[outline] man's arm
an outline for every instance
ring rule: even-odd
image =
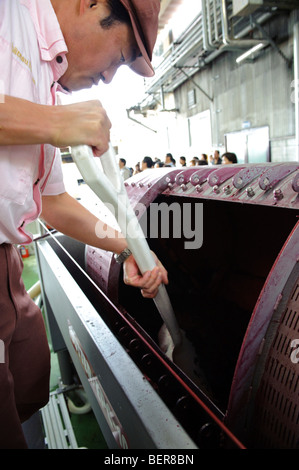
[[[66,192],[56,196],[42,196],[42,212],[41,216],[48,224],[64,234],[89,245],[101,248],[116,253],[120,253],[128,246],[122,234],[107,225],[91,213],[81,204]]]
[[[111,124],[100,102],[97,100],[61,106],[51,106],[41,105],[25,100],[8,96],[4,96],[4,102],[0,103],[0,145],[31,145],[48,143],[57,147],[88,145],[92,147],[95,155],[99,156],[107,150],[109,145],[109,131]],[[100,221],[67,193],[56,196],[43,196],[43,217],[48,223],[59,231],[86,244],[117,253],[122,252],[127,246],[125,239],[117,232]],[[160,262],[156,260],[158,266],[150,272],[141,275],[132,255],[124,263],[124,277],[125,283],[141,288],[143,297],[154,297],[161,282],[168,283],[167,274]]]
[[[107,150],[109,145],[109,130],[111,126],[110,120],[100,102],[96,100],[60,106],[50,106],[37,104],[26,100],[5,95],[3,103],[0,103],[0,145],[21,145],[42,144],[47,143],[59,148],[68,146],[87,145],[93,147],[95,155],[99,156]]]
[[[42,203],[43,210],[41,216],[46,222],[59,231],[88,245],[93,246],[116,253],[120,253],[128,246],[122,234],[98,219],[76,200],[67,193],[63,193],[57,196],[43,196]],[[156,295],[158,286],[162,282],[168,284],[167,272],[156,257],[157,267],[141,276],[133,256],[131,256],[124,262],[124,282],[141,289],[144,297],[151,298]]]

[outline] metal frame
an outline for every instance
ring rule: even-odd
[[[119,337],[122,328],[114,326],[116,316],[121,326],[121,312],[113,302],[117,302],[107,279],[117,283],[119,268],[100,257],[101,267],[108,276],[100,287],[84,270],[82,253],[78,253],[71,246],[65,245],[68,256],[76,252],[75,260],[83,276],[72,275],[73,271],[60,251],[52,247],[48,236],[36,241],[37,253],[43,297],[55,350],[68,350],[72,360],[109,447],[114,448],[126,448],[195,449],[201,446],[198,436],[190,433],[187,424],[184,431],[181,419],[158,392],[158,383],[154,380],[162,377],[155,362],[152,366],[155,378],[147,373],[131,353],[128,340]],[[145,211],[158,195],[195,198],[199,202],[204,199],[214,201],[238,202],[241,207],[245,204],[298,210],[299,198],[298,164],[294,162],[285,164],[233,165],[196,167],[183,170],[171,168],[145,172],[125,182],[127,191],[134,210],[142,205]],[[252,317],[257,323],[262,336],[256,335],[251,321],[239,356],[239,360],[231,390],[230,404],[225,422],[212,403],[204,401],[201,395],[201,405],[196,408],[191,404],[186,389],[175,394],[174,399],[188,414],[188,418],[196,428],[196,433],[209,429],[214,431],[218,427],[216,438],[209,442],[210,448],[217,448],[219,432],[233,444],[241,445],[233,434],[235,430],[234,418],[238,421],[243,413],[244,396],[250,384],[254,370],[248,367],[247,358],[254,362],[260,351],[260,345],[270,320],[273,307],[297,259],[298,247],[298,225],[294,229],[268,277]],[[96,288],[106,303],[89,298],[84,283],[86,279]],[[172,371],[178,380],[177,370],[172,363]],[[131,337],[131,324],[125,324]],[[173,391],[173,381],[166,394]],[[111,309],[113,320],[107,321]],[[186,386],[189,380],[183,377]],[[279,273],[283,273],[278,284]],[[240,390],[240,383],[246,385]],[[55,236],[55,244],[59,243]]]
[[[154,448],[169,449],[196,449],[197,447],[174,417],[114,336],[46,240],[36,241],[37,247],[37,254],[43,295],[47,318],[54,316],[64,341],[107,443],[110,448],[119,448],[150,449]],[[50,318],[49,324],[53,323]]]

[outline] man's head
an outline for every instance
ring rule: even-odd
[[[131,67],[135,72],[143,76],[153,76],[154,72],[151,64],[152,54],[156,40],[158,31],[158,17],[160,9],[160,0],[119,0],[126,9],[129,15],[134,34],[140,53],[140,54],[132,64]],[[116,0],[110,0],[112,4]]]
[[[154,165],[154,163],[151,157],[147,156],[145,156],[142,161],[141,167],[143,171],[144,170],[148,168],[152,168]]]
[[[62,86],[72,91],[90,87],[101,80],[106,83],[110,83],[120,65],[127,65],[137,73],[143,76],[150,76],[154,74],[151,64],[152,54],[158,31],[158,17],[161,0],[75,0],[71,2],[67,0],[51,0],[68,48],[67,58],[68,62],[68,68],[60,80]]]

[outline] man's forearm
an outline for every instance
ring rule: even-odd
[[[107,150],[109,142],[109,132],[111,124],[106,112],[98,100],[94,100],[85,102],[58,106],[42,105],[18,98],[16,98],[5,95],[2,103],[0,103],[0,146],[13,145],[21,145],[50,144],[58,148],[69,146],[84,145],[88,145],[94,148],[94,152],[98,156]]]
[[[121,233],[101,221],[67,193],[56,196],[44,196],[42,201],[43,209],[41,216],[46,222],[59,231],[88,245],[93,246],[116,253],[120,253],[128,246]]]
[[[49,143],[53,140],[52,122],[51,121],[52,107],[50,106],[41,105],[25,100],[8,96],[4,96],[4,102],[0,104],[0,145],[25,145]]]

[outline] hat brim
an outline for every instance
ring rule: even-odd
[[[131,21],[132,27],[134,34],[141,56],[137,57],[134,61],[130,66],[131,69],[138,74],[147,77],[152,77],[155,73],[149,57],[139,33],[138,29],[136,25],[136,19],[130,9],[128,11]]]

